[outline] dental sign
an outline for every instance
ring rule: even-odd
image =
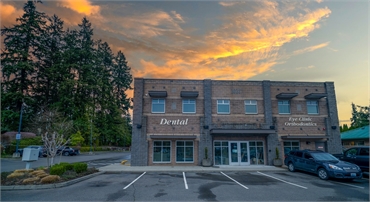
[[[187,125],[188,121],[188,119],[181,119],[169,120],[165,118],[162,118],[160,122],[160,125],[181,125],[179,126],[183,125]]]
[[[286,126],[309,126],[307,127],[313,126],[317,126],[317,123],[313,122],[312,119],[313,118],[305,117],[299,117],[295,118],[293,117],[289,117],[288,121],[283,124]]]

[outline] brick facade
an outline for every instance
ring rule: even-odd
[[[266,165],[272,165],[272,161],[275,156],[275,148],[279,148],[282,157],[285,148],[284,144],[294,141],[299,143],[300,149],[322,149],[328,152],[335,153],[340,152],[341,148],[338,116],[333,82],[303,82],[253,81],[192,80],[152,79],[135,78],[134,87],[133,129],[132,140],[132,158],[131,162],[133,166],[156,165],[201,165],[205,148],[208,147],[208,155],[212,161],[220,157],[231,163],[236,160],[236,156],[230,156],[234,151],[229,143],[229,157],[217,152],[222,148],[214,145],[231,142],[235,142],[240,146],[238,161],[241,166],[240,153],[243,143],[249,145],[247,153],[245,149],[243,154],[251,155],[245,160],[252,162],[254,149],[259,149],[256,155],[260,155],[260,162]],[[153,148],[155,141],[163,141],[171,141],[170,159],[163,162],[153,161],[153,151],[159,152],[165,149]],[[179,95],[183,92],[196,92],[196,97],[190,98],[195,101],[195,113],[183,113],[183,98]],[[193,149],[190,162],[180,162],[176,159],[182,155],[182,147],[177,147],[177,141],[193,141],[193,146],[187,150]],[[285,99],[290,101],[290,114],[279,114],[277,102],[283,98],[276,96],[280,94],[288,95],[294,93],[293,97]],[[312,99],[318,102],[319,114],[307,114],[307,97],[309,95],[326,95]],[[158,98],[165,100],[164,113],[152,113],[152,100]],[[217,101],[221,99],[229,101],[230,113],[226,114],[217,114]],[[252,100],[257,102],[257,114],[245,114],[245,100]],[[252,147],[258,144],[264,147],[258,147]],[[168,155],[157,153],[157,155]]]

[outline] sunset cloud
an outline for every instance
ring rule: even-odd
[[[77,12],[84,15],[89,16],[94,14],[98,14],[100,10],[100,7],[95,5],[92,5],[90,1],[86,0],[62,0],[64,1],[60,1],[59,4],[60,6],[68,8]]]
[[[6,4],[2,2],[0,2],[0,14],[1,24],[4,26],[9,26],[15,24],[16,20],[16,18],[20,17],[23,13],[23,11],[22,9],[18,9],[14,6],[10,4]]]
[[[325,47],[329,45],[329,42],[325,42],[327,43],[322,43],[317,45],[308,47],[303,49],[297,50],[293,52],[294,55],[299,54],[305,53],[307,52],[311,52],[321,48]]]

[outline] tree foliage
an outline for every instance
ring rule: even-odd
[[[71,122],[74,130],[63,133],[67,137],[80,130],[85,145],[89,145],[91,133],[100,144],[121,144],[130,142],[131,126],[128,118],[132,100],[127,97],[126,91],[131,89],[132,77],[125,55],[120,51],[115,55],[107,43],[99,39],[95,41],[92,23],[85,16],[81,21],[77,29],[65,29],[63,20],[56,15],[48,16],[44,13],[37,11],[35,1],[26,1],[24,8],[24,14],[17,20],[17,24],[11,27],[5,27],[0,30],[4,45],[1,51],[2,85],[1,98],[1,128],[2,132],[17,130],[22,103],[26,103],[29,107],[24,111],[22,129],[39,134],[45,134],[47,123],[43,119],[46,111],[52,111],[61,115],[64,119],[56,121],[65,122],[65,119]]]
[[[356,105],[353,103],[351,104],[352,110],[352,118],[350,118],[351,122],[350,127],[346,124],[340,127],[340,131],[343,132],[354,129],[359,128],[364,126],[369,125],[369,117],[370,119],[369,112],[369,108],[368,106],[364,106]]]

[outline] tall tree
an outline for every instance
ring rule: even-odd
[[[116,96],[116,102],[117,106],[121,109],[124,114],[127,115],[130,108],[132,108],[131,103],[132,100],[128,98],[127,97],[126,91],[132,89],[131,84],[133,80],[130,72],[131,68],[128,65],[128,63],[124,55],[120,50],[115,58],[115,64],[112,72],[113,78],[113,85],[114,91],[113,91]]]
[[[2,84],[2,116],[6,115],[10,119],[9,122],[3,122],[2,127],[7,127],[11,130],[15,130],[16,124],[19,120],[17,114],[19,114],[23,102],[26,102],[31,108],[34,104],[33,95],[33,90],[35,86],[35,79],[37,76],[36,66],[37,60],[35,56],[42,48],[40,45],[41,37],[43,34],[45,28],[46,18],[45,14],[37,11],[34,1],[27,1],[23,7],[24,13],[21,17],[16,19],[17,24],[12,27],[4,27],[1,31],[1,36],[4,37],[4,48],[1,52],[1,66],[3,79]],[[25,114],[24,119],[27,119],[27,114]],[[5,124],[10,123],[10,125]]]
[[[369,112],[369,107],[367,106],[363,106],[355,105],[353,102],[352,105],[352,118],[350,119],[351,121],[351,128],[353,129],[369,125],[369,117],[370,119]]]

